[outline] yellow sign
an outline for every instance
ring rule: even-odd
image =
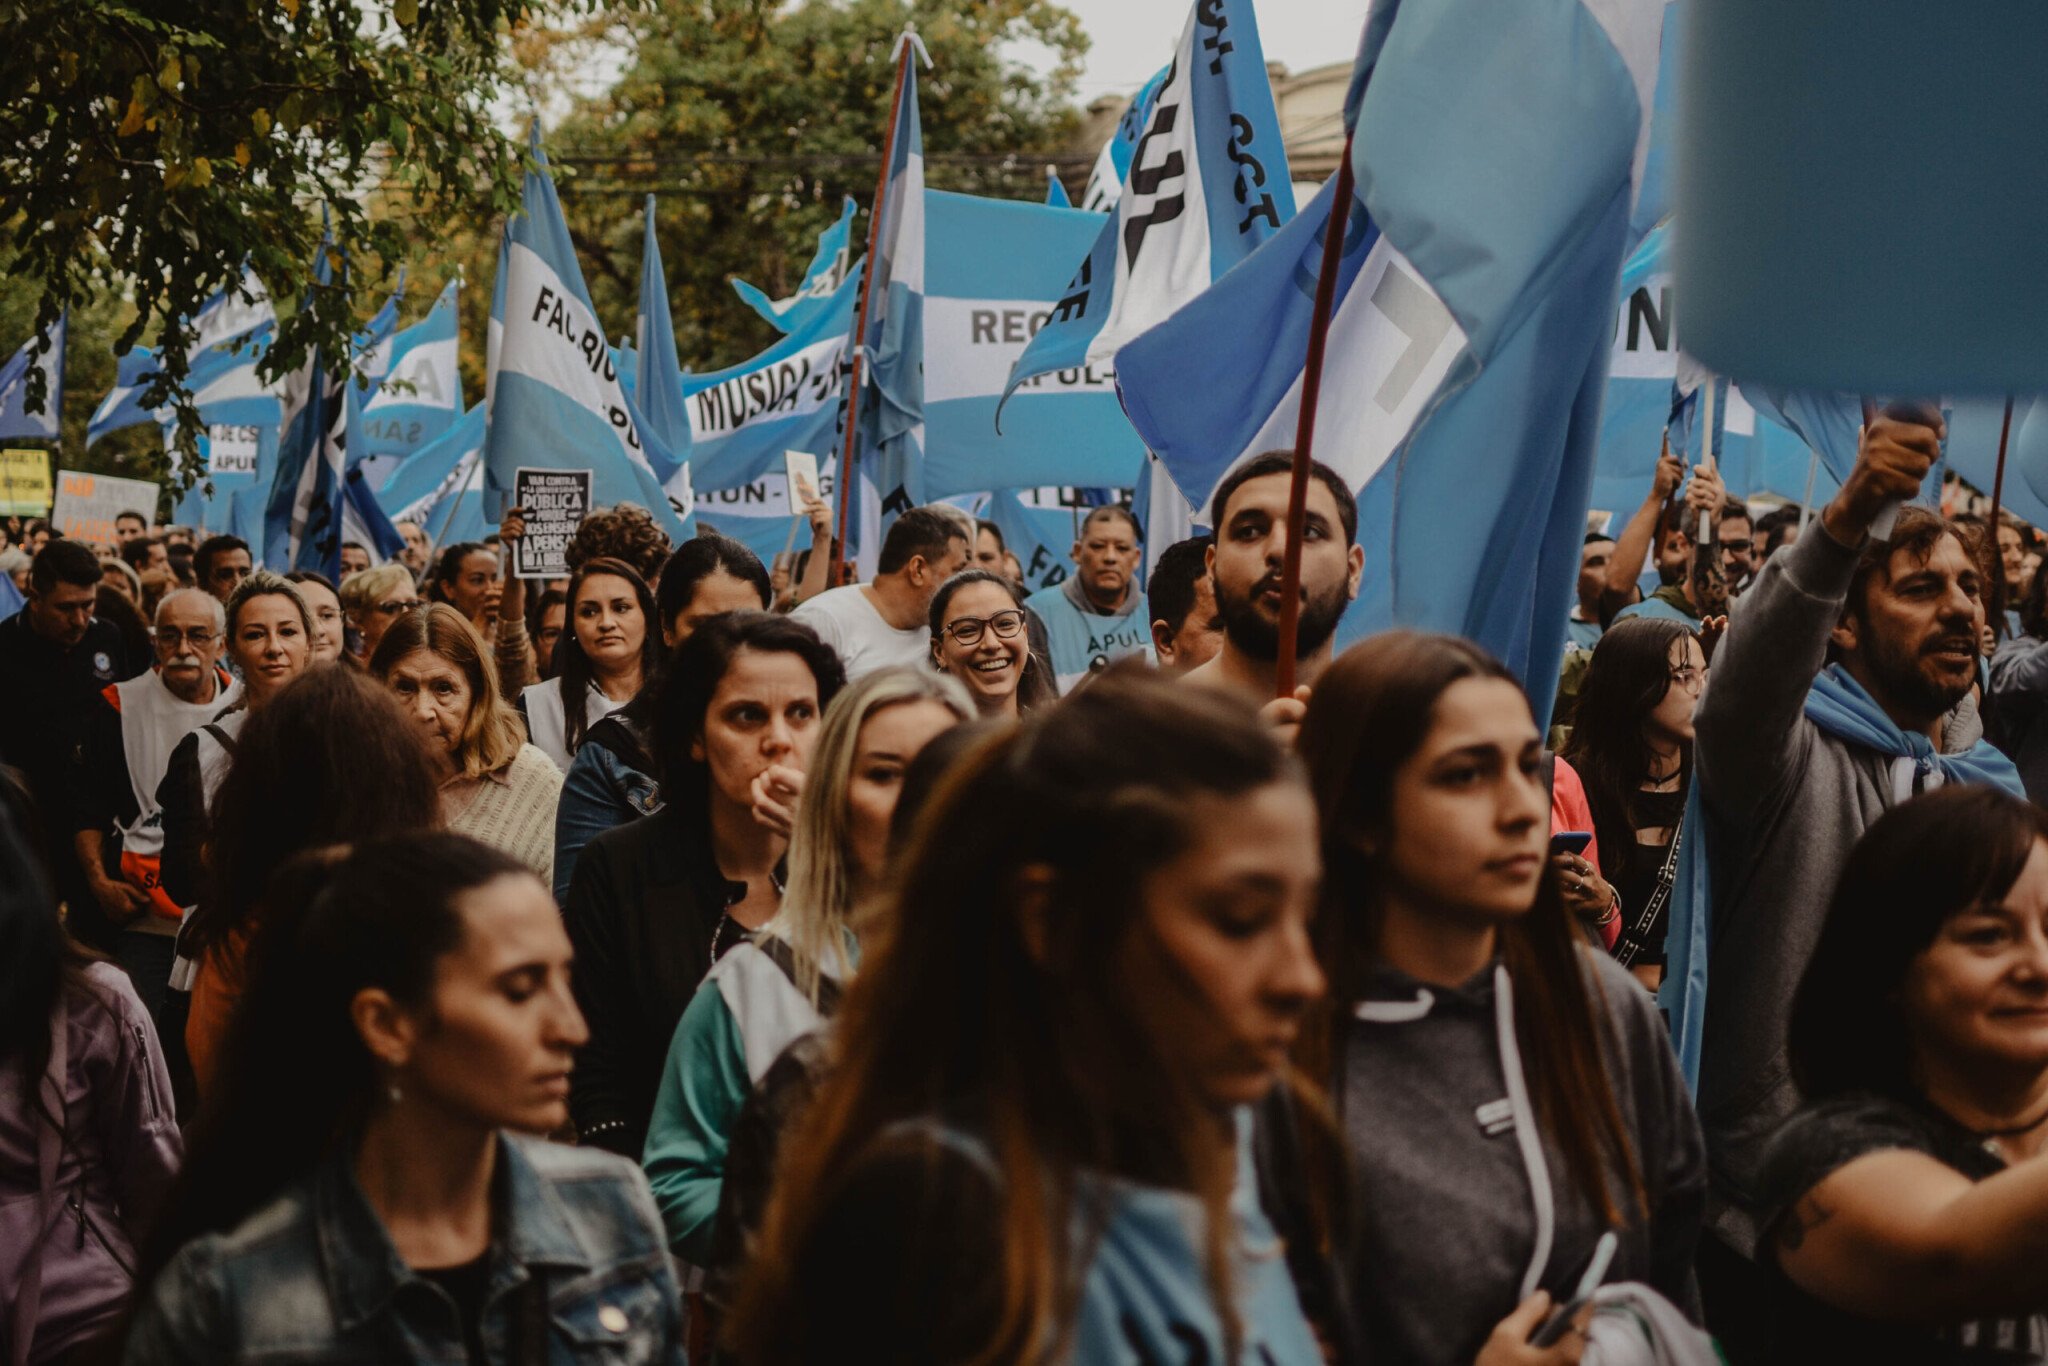
[[[39,449],[8,449],[0,452],[0,516],[43,516],[50,510],[53,498],[49,452]]]

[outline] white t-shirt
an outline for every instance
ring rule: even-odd
[[[847,585],[827,591],[802,603],[794,611],[791,618],[808,626],[838,653],[849,682],[882,668],[893,666],[930,667],[930,631],[924,623],[903,631],[888,625],[860,585]]]

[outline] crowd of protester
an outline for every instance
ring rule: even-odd
[[[1225,1363],[2048,1362],[2048,945],[2048,665],[2048,584],[2030,527],[1913,506],[1944,435],[1935,410],[1898,403],[1868,422],[1854,471],[1824,508],[1754,510],[1667,454],[1637,507],[1588,532],[1554,709],[1469,641],[1405,630],[1338,642],[1366,566],[1351,489],[1320,464],[1307,482],[1292,693],[1278,696],[1291,456],[1244,461],[1212,497],[1213,534],[1154,549],[1127,507],[1077,516],[1070,575],[1030,593],[998,528],[942,504],[902,512],[864,580],[829,587],[830,512],[811,500],[812,552],[772,568],[713,530],[675,547],[640,508],[596,509],[570,541],[565,580],[514,578],[515,508],[490,540],[436,547],[414,526],[392,562],[345,545],[341,581],[256,567],[246,544],[123,518],[111,555],[37,527],[3,529],[26,602],[0,625],[0,1330],[11,1362],[281,1360]],[[1702,1032],[1690,1045],[1673,1012],[1705,990]]]

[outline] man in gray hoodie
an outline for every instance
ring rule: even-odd
[[[1842,866],[1856,839],[1888,808],[1941,781],[2004,781],[2011,764],[1984,743],[1974,698],[1984,588],[1978,560],[1957,530],[1923,509],[1904,508],[1888,543],[1872,540],[1870,528],[1888,504],[1914,496],[1938,455],[1943,427],[1936,411],[1897,404],[1867,425],[1855,468],[1840,492],[1795,544],[1770,559],[1716,654],[1696,720],[1695,772],[1708,818],[1714,901],[1713,934],[1698,1100],[1711,1155],[1710,1229],[1732,1251],[1750,1258],[1757,1238],[1751,1194],[1763,1143],[1798,1103],[1784,1048],[1791,1002],[1817,941]],[[1710,1316],[1715,1315],[1713,1286],[1703,1267]]]

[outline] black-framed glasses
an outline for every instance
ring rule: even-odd
[[[392,600],[375,604],[373,610],[387,616],[396,616],[416,609],[425,605],[423,600],[415,598],[408,600]]]
[[[971,647],[981,640],[985,629],[992,630],[997,639],[1012,639],[1024,629],[1024,612],[1020,609],[1008,609],[985,618],[963,617],[946,623],[942,629],[961,647]]]
[[[174,651],[184,643],[189,643],[195,650],[204,650],[219,638],[213,631],[206,629],[181,630],[174,627],[157,627],[154,632],[154,639],[157,645],[170,647]]]

